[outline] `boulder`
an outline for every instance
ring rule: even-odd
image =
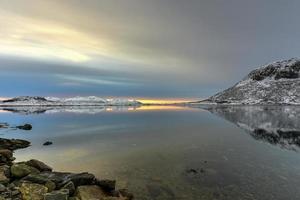
[[[6,187],[2,184],[0,182],[0,193],[4,192],[5,190],[6,192]]]
[[[0,149],[0,155],[8,159],[8,160],[12,159],[13,155],[12,151],[8,149]]]
[[[35,173],[40,173],[38,172],[40,171],[35,168],[27,165],[23,163],[15,163],[17,164],[13,164],[10,169],[11,173],[12,176],[16,178],[21,178],[26,176],[32,173],[34,174]]]
[[[34,183],[43,184],[43,185],[47,183],[46,182],[50,181],[49,180],[48,178],[37,173],[31,173],[33,174],[29,174],[23,178],[22,179],[22,180]]]
[[[104,179],[102,180],[96,180],[96,185],[100,186],[102,188],[106,191],[110,192],[114,190],[115,190],[116,182],[115,180]]]
[[[53,181],[49,180],[45,183],[45,185],[48,189],[48,192],[51,192],[56,189],[56,185]]]
[[[9,167],[7,165],[4,165],[0,166],[0,182],[1,184],[5,184],[9,183],[9,179],[10,175]]]
[[[32,125],[30,124],[23,124],[25,125],[16,126],[17,129],[26,130],[31,130],[32,129]]]
[[[84,185],[86,186],[81,186],[77,187],[76,194],[75,196],[79,198],[81,200],[101,200],[106,197],[108,197],[108,196],[99,186],[95,185]]]
[[[69,196],[69,191],[66,189],[61,189],[63,190],[59,190],[53,191],[49,193],[44,194],[44,200],[68,200]]]
[[[32,159],[28,161],[27,160],[26,165],[28,165],[37,169],[41,171],[52,171],[52,168],[47,165],[44,163],[40,161],[35,159]]]
[[[5,149],[14,150],[22,148],[26,148],[26,147],[30,146],[30,142],[26,141],[27,140],[15,139],[10,139],[0,138],[0,149]]]
[[[72,196],[73,195],[75,191],[75,187],[73,182],[71,181],[69,181],[69,182],[65,184],[62,188],[63,189],[68,189],[69,191],[69,195]]]
[[[19,189],[21,193],[22,199],[25,200],[42,200],[44,199],[44,195],[48,192],[47,186],[46,188],[44,185],[33,183],[29,183],[23,182],[25,183],[22,183],[20,188]]]
[[[85,172],[83,173],[76,174],[72,174],[68,177],[69,181],[72,181],[74,183],[75,187],[82,185],[90,185],[94,184],[95,180],[95,176],[92,174]]]

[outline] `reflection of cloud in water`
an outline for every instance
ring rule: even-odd
[[[211,112],[235,124],[239,127],[243,129],[251,135],[255,139],[270,143],[270,144],[277,145],[283,148],[296,150],[296,147],[300,148],[300,107],[296,106],[209,106],[205,108]]]

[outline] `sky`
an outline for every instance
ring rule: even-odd
[[[107,97],[127,97],[141,99],[195,99],[207,97],[236,83],[254,69],[266,63],[298,56],[300,51],[299,23],[300,17],[300,0],[294,0],[150,0],[64,0],[0,0],[0,97],[8,97],[26,95],[51,96],[84,96],[91,95]]]

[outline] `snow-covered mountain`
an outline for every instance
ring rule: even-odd
[[[300,105],[300,60],[295,58],[287,60],[285,60],[272,63],[263,66],[254,70],[247,75],[244,79],[233,86],[203,101],[195,102],[198,103],[230,104],[262,105],[273,104],[281,105],[279,104],[292,105]]]
[[[94,96],[82,97],[65,98],[49,97],[27,96],[20,96],[22,97],[17,97],[1,101],[0,102],[0,106],[100,106],[133,106],[140,105],[141,103],[135,100],[127,99],[106,99]]]

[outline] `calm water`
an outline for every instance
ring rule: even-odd
[[[64,111],[52,110],[46,112],[30,109],[30,113],[20,109],[14,112],[0,111],[0,122],[6,122],[13,126],[28,123],[32,124],[33,129],[28,131],[9,129],[0,129],[0,137],[15,138],[23,138],[32,142],[32,147],[17,151],[16,156],[19,161],[35,158],[44,161],[59,171],[70,171],[74,172],[89,171],[101,178],[110,178],[117,179],[118,187],[127,187],[135,193],[136,199],[155,200],[173,200],[218,199],[222,200],[245,199],[283,200],[292,199],[300,199],[300,141],[298,137],[300,129],[300,107],[217,107],[201,109],[197,108],[167,107],[142,107],[138,108],[90,108]],[[53,141],[52,146],[43,146],[44,141]]]

